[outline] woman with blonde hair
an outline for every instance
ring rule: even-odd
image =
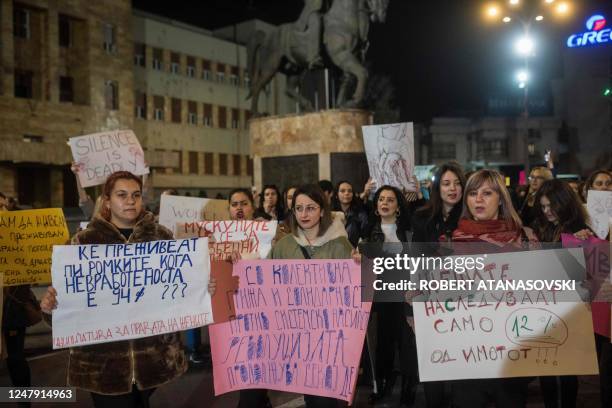
[[[514,247],[522,247],[526,242],[537,243],[537,239],[529,228],[524,228],[521,219],[514,209],[508,190],[500,173],[494,170],[484,169],[472,174],[466,183],[464,196],[462,213],[457,228],[452,235],[452,242],[467,242],[491,244],[502,252],[509,252]],[[518,408],[526,406],[527,388],[530,378],[504,378],[500,379],[465,380],[457,381],[453,384],[453,406],[459,408],[467,407],[472,408],[486,407],[491,401],[498,407],[509,407]]]

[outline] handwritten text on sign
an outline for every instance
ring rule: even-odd
[[[51,283],[51,257],[53,245],[65,244],[69,238],[69,234],[62,209],[46,209],[0,212],[0,273],[4,273],[4,286],[40,283]]]
[[[70,138],[69,142],[74,160],[80,166],[79,179],[83,187],[93,186],[103,184],[108,176],[117,171],[128,171],[137,175],[149,174],[149,169],[145,164],[143,150],[134,132],[130,130],[122,130],[118,131],[104,132]]]
[[[259,261],[242,261],[235,265],[233,274],[239,276],[239,290],[234,296],[237,318],[229,322],[210,326],[215,391],[217,395],[241,389],[261,388],[332,397],[352,401],[371,303],[361,303],[361,286],[360,267],[351,260],[263,260]]]
[[[587,207],[591,223],[591,227],[598,237],[602,239],[606,238],[610,230],[609,221],[612,216],[612,191],[602,191],[588,190]]]
[[[212,323],[211,299],[208,290],[210,271],[207,239],[185,239],[124,244],[55,246],[53,253],[53,285],[57,291],[58,308],[53,312],[53,348],[60,348],[130,339],[175,332],[202,326]]]
[[[420,379],[424,381],[552,375],[589,375],[598,373],[590,311],[575,293],[576,301],[569,301],[568,297],[573,295],[563,292],[564,301],[559,301],[554,291],[538,291],[476,292],[450,300],[413,301]],[[468,277],[477,281],[481,279],[528,279],[536,275],[552,279],[567,279],[563,265],[554,250],[541,250],[528,252],[487,254],[486,277]],[[562,250],[584,267],[584,259],[580,249]],[[440,271],[434,271],[431,279],[440,279]]]
[[[176,237],[184,238],[187,237],[209,237],[210,240],[215,243],[215,248],[209,248],[215,259],[225,259],[225,256],[232,252],[240,252],[241,254],[252,253],[258,253],[260,258],[265,258],[270,251],[271,247],[271,243],[276,233],[277,221],[260,221],[235,220],[231,221],[203,221],[181,224],[177,225]]]
[[[177,224],[182,223],[190,223],[207,220],[225,220],[230,218],[228,210],[229,205],[226,200],[209,199],[205,198],[176,196],[170,195],[162,195],[160,201],[159,223],[172,231],[176,238],[177,230]]]

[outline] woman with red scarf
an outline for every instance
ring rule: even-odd
[[[471,242],[484,244],[488,247],[499,248],[501,252],[508,252],[515,248],[523,247],[527,243],[537,243],[537,239],[531,230],[522,226],[521,218],[514,209],[510,196],[500,173],[494,170],[483,169],[472,174],[468,180],[465,187],[463,210],[457,228],[452,235],[452,242]],[[497,379],[464,380],[455,382],[453,389],[453,406],[459,408],[467,407],[472,408],[486,407],[491,401],[499,408],[518,408],[526,406],[527,387],[532,378],[503,378]]]

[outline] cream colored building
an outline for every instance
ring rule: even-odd
[[[176,188],[180,193],[200,196],[205,192],[210,197],[236,187],[250,187],[253,183],[253,163],[249,157],[250,149],[248,127],[250,100],[247,100],[249,78],[246,71],[246,47],[239,42],[226,40],[233,27],[220,30],[216,35],[209,31],[139,11],[133,12],[135,107],[134,129],[144,148],[152,170],[151,179],[156,194],[167,188]],[[289,113],[289,103],[284,93],[285,77],[277,75],[260,97],[259,105],[261,111],[274,115]],[[258,22],[252,26],[260,29],[266,23]]]
[[[133,46],[131,24],[132,17],[131,2],[127,0],[105,0],[93,1],[0,0],[0,192],[18,197],[23,204],[39,206],[77,206],[75,179],[69,169],[71,158],[66,142],[68,137],[100,131],[133,127]]]

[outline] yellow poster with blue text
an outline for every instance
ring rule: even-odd
[[[11,286],[27,284],[45,284],[51,282],[51,260],[53,245],[64,245],[70,237],[62,209],[56,208],[42,209],[15,211],[6,211],[0,212],[0,271],[3,275],[4,286]]]

